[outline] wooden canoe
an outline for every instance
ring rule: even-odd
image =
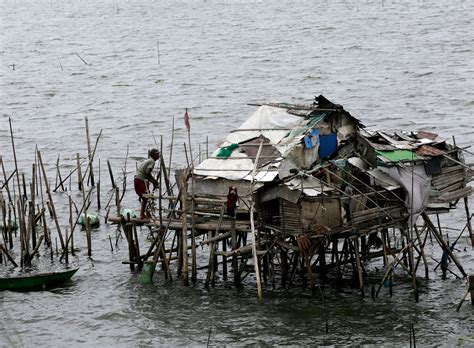
[[[43,273],[23,276],[13,277],[8,277],[0,278],[0,291],[5,290],[23,291],[36,290],[40,290],[53,287],[61,284],[67,281],[77,272],[78,268],[68,270],[59,272]]]

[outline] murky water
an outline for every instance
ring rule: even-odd
[[[173,119],[175,124],[173,168],[185,165],[183,143],[187,140],[183,120],[184,108],[190,108],[193,150],[205,150],[207,136],[210,149],[231,129],[241,124],[255,109],[246,103],[265,101],[309,102],[318,93],[343,106],[370,127],[396,129],[423,129],[438,132],[448,138],[455,134],[458,146],[473,145],[474,67],[474,4],[469,1],[216,1],[183,1],[1,0],[0,5],[1,45],[1,86],[0,149],[8,174],[14,169],[8,117],[12,119],[19,167],[29,177],[36,144],[42,152],[52,182],[58,155],[64,174],[75,166],[75,153],[86,153],[84,117],[88,116],[93,139],[103,130],[96,157],[101,159],[102,201],[108,198],[110,185],[105,162],[109,158],[117,178],[121,178],[128,147],[127,179],[129,189],[136,160],[145,157],[147,148],[163,139],[168,155]],[[265,305],[258,305],[251,279],[243,290],[221,282],[209,290],[204,289],[202,274],[197,285],[186,287],[178,280],[167,282],[158,275],[153,286],[143,286],[121,261],[126,258],[126,243],[121,239],[111,252],[108,236],[115,238],[116,227],[102,224],[94,234],[92,259],[87,259],[84,248],[73,261],[82,267],[69,285],[50,291],[26,293],[0,292],[0,346],[147,346],[212,345],[409,345],[410,324],[415,326],[417,344],[451,346],[473,344],[458,338],[474,334],[473,308],[466,302],[459,313],[454,309],[466,291],[465,281],[450,276],[444,282],[431,259],[430,280],[424,282],[419,303],[415,303],[409,281],[397,284],[392,298],[384,288],[377,300],[363,299],[351,287],[340,293],[328,286],[315,295],[299,289],[264,291]],[[442,216],[442,224],[458,230],[444,230],[454,240],[466,221],[462,205],[458,211]],[[468,240],[462,236],[457,245],[459,257],[468,274],[474,274],[474,256]],[[58,208],[67,225],[67,193],[53,195]],[[124,203],[132,208],[139,205],[130,189]],[[84,245],[83,232],[77,232],[77,245]],[[75,189],[72,197],[78,203],[82,199]],[[433,256],[439,258],[439,248],[433,247]],[[47,267],[60,267],[57,261]],[[474,156],[466,154],[469,163]]]

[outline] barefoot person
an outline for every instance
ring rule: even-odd
[[[134,179],[134,185],[135,191],[139,197],[141,204],[140,218],[142,219],[146,218],[145,211],[147,200],[143,195],[148,193],[149,182],[153,183],[153,189],[156,189],[159,185],[157,180],[151,174],[154,167],[155,163],[160,157],[160,153],[158,149],[154,148],[148,151],[148,159],[143,162],[139,167],[135,174]]]

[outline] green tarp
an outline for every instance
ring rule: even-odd
[[[378,157],[384,157],[380,159],[385,162],[389,161],[392,162],[409,161],[413,161],[423,159],[411,151],[409,150],[399,150],[385,151],[377,150],[376,153]]]
[[[232,153],[232,151],[239,147],[239,145],[234,143],[230,145],[225,147],[220,148],[216,156],[216,157],[221,158],[229,158]]]

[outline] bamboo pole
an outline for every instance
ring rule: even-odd
[[[18,265],[15,261],[14,259],[9,253],[6,247],[2,244],[0,244],[0,248],[6,256],[9,261],[11,262],[14,267],[18,267]]]
[[[258,162],[263,145],[263,141],[261,141],[259,147],[256,157],[254,167],[252,172],[252,176],[249,193],[250,197],[250,222],[252,233],[252,250],[254,266],[256,278],[257,286],[257,291],[259,303],[263,303],[263,295],[261,283],[260,272],[257,253],[256,242],[256,235],[254,219],[254,205],[255,205],[253,197],[252,198],[255,177],[258,164]]]
[[[22,194],[23,202],[23,209],[24,209],[22,213],[26,214],[26,207],[24,206],[27,201],[28,201],[28,197],[27,193],[25,177],[24,173],[22,172],[21,174],[22,180],[23,196]]]
[[[208,287],[209,285],[210,280],[212,279],[214,285],[215,260],[215,254],[216,242],[212,241],[210,244],[209,248],[210,250],[209,263],[207,275],[205,283],[205,286]],[[211,232],[213,233],[212,234],[209,239],[215,238],[218,234],[220,230],[220,227],[222,223],[224,214],[224,205],[222,205],[221,208],[220,218],[219,218],[216,230]]]
[[[196,252],[195,231],[195,203],[194,199],[195,193],[195,188],[194,165],[194,158],[192,152],[192,146],[190,132],[190,128],[187,122],[187,131],[189,147],[190,159],[191,181],[191,235],[192,257],[192,274],[191,278],[194,284],[197,280],[197,268]],[[186,108],[186,115],[188,112]]]
[[[88,183],[90,179],[91,186],[95,186],[93,168],[93,159],[91,151],[91,144],[90,140],[89,125],[88,118],[86,115],[85,120],[86,136],[89,164],[88,166],[90,170],[89,171],[89,176]]]
[[[36,213],[35,209],[36,193],[35,195],[36,189],[36,166],[34,162],[32,165],[32,182],[30,186],[30,194],[31,202],[30,200],[32,218],[31,227],[32,239],[32,243],[34,249],[36,246],[36,226],[35,219]]]
[[[100,189],[101,179],[101,170],[100,157],[99,160],[99,177],[97,183],[97,209],[100,210],[101,208],[101,199],[100,195],[101,191]]]
[[[127,165],[129,153],[129,144],[127,144],[127,149],[125,158],[124,167],[122,170],[123,176],[122,190],[122,194],[119,201],[122,202],[124,196],[126,192],[126,188],[127,182],[126,178],[127,172]]]
[[[230,226],[231,239],[231,243],[232,251],[236,250],[237,248],[237,237],[236,226],[236,222],[234,217],[232,217],[230,221],[231,227]],[[237,255],[234,254],[232,257],[232,268],[234,280],[234,285],[237,286],[240,284],[240,275],[238,271],[238,262]]]
[[[175,121],[174,117],[173,115],[172,122],[172,127],[171,138],[170,149],[169,160],[168,171],[167,175],[169,178],[171,174],[172,158],[173,148],[174,142],[175,124],[174,125]]]
[[[468,277],[462,266],[457,258],[453,253],[450,248],[443,239],[430,219],[426,212],[423,212],[422,215],[423,218],[428,225],[436,239],[442,248],[443,251],[447,252],[449,256],[453,261],[456,265],[464,277]]]
[[[167,237],[174,210],[175,210],[178,204],[178,200],[176,200],[172,207],[173,211],[169,214],[167,224],[161,236],[160,234],[155,239],[145,255],[140,258],[146,260],[151,254],[155,245],[156,247],[154,254],[152,265],[150,271],[150,282],[152,278],[156,267],[156,266],[160,252],[164,247],[164,243]],[[163,261],[168,275],[171,280],[171,273],[169,269],[168,261],[166,257],[166,250],[164,250],[162,254]],[[173,239],[170,250],[169,260],[173,259],[172,258],[172,254],[175,238]],[[178,196],[182,195],[182,190],[179,191]],[[180,250],[180,245],[178,241],[178,250]],[[178,262],[180,257],[182,255],[178,255]],[[160,233],[161,233],[161,228],[159,229]],[[175,235],[175,236],[179,233],[176,233]],[[179,272],[179,266],[178,269]]]
[[[81,208],[78,212],[77,215],[78,215],[72,227],[72,232],[69,237],[70,238],[72,237],[73,233],[74,230],[78,223],[80,216],[82,213],[86,205],[89,201],[91,195],[93,191],[93,188],[91,188],[86,196],[86,199]],[[64,256],[65,250],[63,250],[60,260],[61,261]],[[72,201],[71,199],[71,203],[73,203]],[[72,204],[71,205],[72,207]],[[77,208],[76,209],[77,211]]]
[[[161,159],[160,161],[159,178],[159,188],[158,186],[159,191],[159,195],[158,199],[159,205],[159,221],[161,227],[163,225],[162,206],[162,180],[163,168],[161,165]],[[163,137],[161,134],[160,139],[160,159],[163,157]]]
[[[70,195],[68,196],[69,206],[69,222],[70,230],[71,232],[69,237],[70,239],[71,251],[71,255],[75,256],[74,255],[74,236],[73,238],[74,227],[72,221],[73,221],[72,208],[72,199]],[[65,243],[69,244],[69,240]]]
[[[130,266],[130,270],[133,271],[135,268],[135,264],[136,258],[135,260],[134,253],[135,245],[133,241],[133,238],[132,225],[130,221],[130,213],[127,213],[125,226],[124,224],[123,228],[127,240],[129,255]]]
[[[89,220],[87,212],[87,202],[86,195],[84,190],[83,188],[82,193],[84,214],[84,218],[86,231],[86,236],[88,252],[88,256],[90,257],[92,253],[91,252],[91,229]],[[78,169],[77,169],[79,181],[82,187],[84,186],[83,177],[82,177],[80,161],[79,157],[79,153],[77,153],[76,156]]]
[[[353,244],[355,254],[356,266],[357,271],[358,275],[358,283],[361,294],[363,298],[365,297],[364,290],[362,267],[359,252],[359,244],[358,237],[357,237],[355,238],[354,239],[354,246]]]
[[[107,158],[107,164],[110,178],[112,187],[114,190],[116,187],[116,183],[115,185],[114,177],[111,166],[110,162]]]
[[[187,174],[186,170],[183,174],[182,179],[183,194],[182,205],[183,214],[182,215],[182,228],[181,235],[182,241],[181,239],[182,245],[182,262],[183,268],[182,277],[184,285],[188,286],[189,284],[188,258],[187,247],[187,209],[186,204],[187,198],[186,200],[187,194]]]
[[[418,302],[418,289],[416,277],[416,272],[414,260],[413,245],[413,240],[411,234],[411,228],[409,231],[407,228],[406,233],[407,245],[409,246],[408,249],[409,262],[410,270],[415,297],[415,301]]]
[[[378,297],[378,295],[383,284],[387,278],[391,273],[392,269],[398,264],[400,256],[402,256],[404,251],[409,247],[407,246],[404,247],[404,248],[400,250],[400,251],[394,258],[394,259],[387,269],[384,275],[380,284],[379,285],[375,296]]]
[[[135,250],[134,257],[135,259],[138,264],[138,270],[141,271],[143,267],[143,263],[140,258],[139,256],[140,254],[140,250],[138,236],[136,226],[136,224],[132,224],[133,234],[135,240],[134,241],[134,252]]]
[[[59,166],[59,153],[58,155],[56,165],[56,176],[58,180],[59,178],[59,186],[56,179],[55,187],[61,187],[63,191],[65,191],[64,184],[63,186],[63,181],[61,173]]]
[[[69,173],[65,178],[61,180],[59,184],[54,188],[53,192],[56,192],[60,185],[70,178],[72,175],[77,169],[77,167]],[[101,129],[97,138],[96,141],[93,152],[92,153],[92,159],[94,158],[97,146],[101,136],[103,130]],[[84,177],[86,175],[89,169],[89,164],[86,169]],[[87,159],[85,159],[81,161],[81,165],[85,162],[89,160]]]
[[[54,217],[54,219],[57,231],[59,236],[62,249],[64,249],[65,245],[64,241],[59,224],[53,201],[50,190],[44,166],[42,159],[41,152],[38,150],[37,152],[39,163],[41,167],[43,175],[44,182],[47,194],[48,194],[49,200]]]
[[[468,197],[466,196],[462,199],[464,199],[465,210],[468,223],[468,228],[472,247],[474,247],[474,234],[471,223],[471,216],[469,210]]]

